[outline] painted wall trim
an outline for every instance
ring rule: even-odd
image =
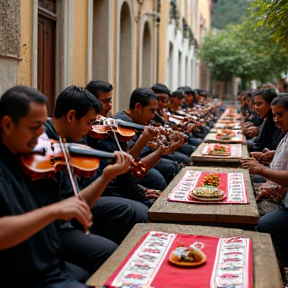
[[[64,87],[70,86],[72,83],[72,77],[73,73],[72,69],[73,65],[72,60],[73,62],[73,49],[74,27],[74,1],[69,0],[65,0],[64,13],[64,23],[63,28],[65,37],[64,40],[64,51],[67,51],[67,53],[64,53],[64,77],[63,81]]]
[[[87,13],[88,29],[87,50],[88,48],[87,55],[87,77],[86,81],[87,83],[92,80],[92,71],[93,53],[93,0],[88,0],[88,9]]]
[[[37,84],[38,72],[38,0],[33,0],[32,14],[32,24],[31,24],[33,28],[32,29],[32,56],[31,54],[32,62],[31,68],[32,78],[32,84],[31,82],[32,87],[33,87],[37,89],[38,82]]]

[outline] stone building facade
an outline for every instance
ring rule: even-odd
[[[49,112],[51,116],[56,97],[64,88],[72,84],[84,86],[92,79],[99,79],[110,82],[114,87],[113,112],[126,108],[132,91],[139,86],[150,86],[156,82],[165,83],[172,91],[181,85],[191,85],[194,89],[207,84],[201,63],[197,58],[197,50],[204,32],[210,30],[210,18],[211,0],[12,0],[8,1],[0,1],[0,94],[15,84],[33,86],[45,93],[49,100]]]

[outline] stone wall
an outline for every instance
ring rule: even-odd
[[[20,38],[21,34],[20,19],[20,0],[10,0],[8,1],[0,1],[0,55],[5,56],[16,57],[18,58],[20,54]]]
[[[20,52],[21,31],[20,20],[20,0],[11,0],[7,1],[0,1],[0,75],[1,79],[0,84],[0,96],[9,88],[17,84],[17,68],[19,60]]]

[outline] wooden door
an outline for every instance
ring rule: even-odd
[[[52,116],[54,108],[55,96],[55,48],[56,21],[42,15],[38,15],[38,80],[37,85],[38,90],[45,94],[48,99],[48,115]]]

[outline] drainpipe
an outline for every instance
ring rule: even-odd
[[[160,5],[161,2],[158,3],[158,0],[155,0],[155,15],[157,15],[155,21],[156,19],[156,83],[160,82],[159,81],[159,45],[160,45],[159,41],[160,41],[159,37],[160,21],[160,16],[156,13],[158,13],[158,4]]]

